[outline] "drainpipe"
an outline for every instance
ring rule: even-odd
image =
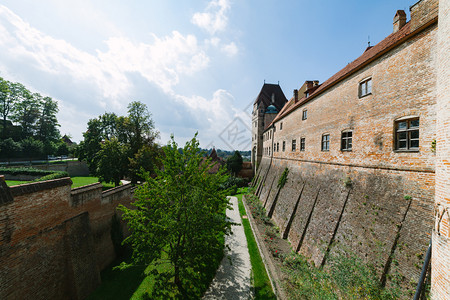
[[[424,262],[419,280],[417,285],[416,292],[414,298],[414,300],[419,300],[422,293],[424,283],[426,275],[429,265],[431,256],[432,240],[430,240],[429,246],[427,250],[426,255]]]

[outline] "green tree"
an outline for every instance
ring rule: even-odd
[[[102,125],[99,119],[90,119],[88,122],[88,127],[87,132],[83,133],[84,139],[80,144],[76,152],[79,160],[85,160],[89,168],[90,174],[95,175],[96,174],[98,158],[97,160],[97,153],[101,150],[102,134]]]
[[[2,78],[0,76],[0,116],[1,116],[3,120],[2,137],[6,139],[7,131],[7,118],[9,115],[11,111],[14,104],[14,99],[15,98],[11,97],[11,92],[9,87],[10,83]]]
[[[37,158],[42,156],[43,155],[43,151],[44,145],[42,141],[36,140],[35,139],[31,137],[26,137],[28,138],[21,140],[21,145],[24,157],[33,158]]]
[[[155,170],[161,167],[158,157],[162,155],[160,147],[156,144],[152,144],[150,145],[143,145],[134,156],[134,157],[129,159],[129,173],[131,181],[135,183],[138,181],[143,181],[144,179],[141,175],[143,169],[150,173],[150,175],[155,175]]]
[[[243,160],[241,155],[239,151],[236,150],[233,155],[232,157],[228,158],[227,162],[226,162],[228,170],[234,175],[237,175],[240,171],[242,168]]]
[[[157,177],[153,178],[147,173],[145,177],[146,182],[137,188],[135,195],[134,209],[129,209],[123,206],[119,208],[124,212],[123,216],[131,230],[131,234],[125,241],[133,247],[133,264],[153,265],[152,273],[155,277],[155,284],[151,298],[199,298],[206,287],[201,285],[208,273],[205,269],[217,266],[215,262],[218,256],[223,250],[223,235],[230,233],[231,223],[225,218],[225,211],[228,204],[226,197],[227,191],[220,190],[219,186],[227,179],[222,168],[217,174],[209,174],[208,170],[212,167],[209,162],[204,162],[203,156],[198,147],[198,142],[195,138],[188,142],[180,153],[172,136],[172,140],[164,149],[162,160],[163,170],[156,170]],[[166,272],[160,273],[156,267],[162,264],[166,265]],[[122,267],[128,266],[123,262]]]
[[[40,114],[40,110],[42,103],[42,97],[40,94],[36,93],[33,94],[28,90],[20,83],[14,83],[12,86],[12,93],[16,99],[12,117],[13,121],[20,124],[22,128],[22,138],[32,137],[35,133],[36,127],[36,122],[38,119]]]
[[[126,145],[119,142],[118,139],[113,137],[111,140],[106,140],[102,145],[100,150],[97,155],[98,160],[96,173],[98,176],[100,181],[113,182],[117,187],[120,183],[120,180],[123,178],[127,171],[127,167],[128,159],[127,155],[128,149]]]
[[[42,141],[57,141],[60,137],[60,133],[58,129],[59,126],[56,115],[58,111],[58,106],[57,102],[53,100],[49,97],[44,97],[42,100],[42,108],[41,113],[39,119],[37,123],[37,137]]]
[[[153,121],[147,107],[144,103],[137,101],[133,101],[128,106],[128,116],[126,125],[131,149],[133,155],[137,153],[141,147],[145,144],[152,144],[158,133],[155,130]]]
[[[11,137],[0,142],[0,157],[5,158],[10,158],[19,157],[21,153],[22,149],[21,143],[15,142]]]
[[[61,142],[57,145],[56,154],[58,156],[68,155],[69,153],[69,149],[68,145],[64,142]]]

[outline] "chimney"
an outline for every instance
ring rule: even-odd
[[[294,92],[294,103],[297,103],[298,101],[298,90],[296,89],[295,88],[293,94]]]
[[[394,33],[400,30],[406,23],[406,15],[404,11],[402,10],[397,10],[393,20],[393,33]]]

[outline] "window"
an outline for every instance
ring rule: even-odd
[[[359,96],[360,98],[365,96],[371,94],[372,90],[372,80],[370,77],[369,79],[362,81],[359,85]]]
[[[418,117],[413,119],[396,121],[395,126],[396,124],[396,150],[419,150],[419,121]]]
[[[307,109],[304,109],[302,113],[302,120],[306,120],[307,118]]]
[[[295,152],[296,150],[296,140],[292,140],[292,152]]]
[[[282,127],[283,123],[281,121],[280,126],[280,130],[282,130]]]
[[[300,139],[300,151],[305,151],[305,139],[304,137]]]
[[[283,141],[282,146],[282,150],[284,153],[285,149],[285,141]]]
[[[341,151],[352,151],[352,131],[343,131],[341,135]]]
[[[273,149],[274,147],[273,152],[276,152],[276,144],[274,144],[273,147]]]
[[[322,143],[321,150],[324,151],[329,151],[330,141],[330,136],[329,134],[325,134],[323,135],[322,136]]]
[[[275,151],[279,152],[279,143],[277,141],[277,150]]]

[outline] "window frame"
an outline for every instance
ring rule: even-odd
[[[341,133],[341,151],[346,152],[350,152],[352,151],[353,139],[353,130],[343,130]],[[350,136],[347,135],[350,134]],[[348,136],[343,136],[346,135]]]
[[[420,152],[420,118],[416,116],[407,117],[398,119],[394,121],[394,152]],[[406,128],[399,128],[399,124],[406,123]],[[417,147],[413,147],[411,144],[412,141],[417,141]],[[400,142],[405,142],[406,147],[400,148]],[[417,126],[411,125],[411,123],[417,121]],[[398,137],[403,133],[405,134],[405,138]],[[412,137],[412,135],[417,132],[417,137]]]
[[[364,97],[372,94],[372,87],[373,83],[372,81],[372,77],[368,77],[370,78],[366,78],[359,82],[358,87],[358,94],[359,98],[363,98]]]
[[[302,151],[305,151],[306,140],[305,137],[301,137],[300,140],[300,149],[298,150]]]
[[[307,112],[308,110],[307,109],[303,109],[302,114],[302,121],[305,120],[307,120]]]
[[[292,139],[292,145],[291,152],[296,152],[296,139]]]
[[[330,151],[330,139],[331,141],[330,134],[328,133],[324,133],[323,135],[322,133],[321,144],[321,151],[327,152]],[[325,140],[324,139],[325,137],[329,137]],[[326,147],[323,146],[327,145],[326,146]]]

